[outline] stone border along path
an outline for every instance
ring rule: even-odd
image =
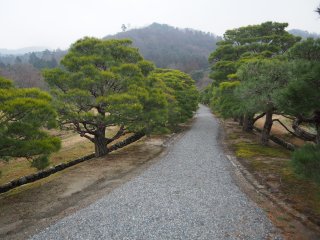
[[[36,173],[25,176],[11,181],[5,184],[1,185],[0,186],[0,194],[8,191],[23,185],[42,179],[47,177],[53,174],[80,163],[91,159],[95,157],[95,154],[91,154],[86,156],[64,163],[62,163],[44,170],[36,172]]]
[[[139,176],[121,186],[91,205],[59,221],[31,238],[34,239],[161,239],[275,239],[282,239],[278,232],[261,209],[254,203],[238,188],[231,175],[232,168],[230,163],[225,156],[217,141],[219,126],[218,122],[206,107],[201,106],[197,113],[196,119],[191,129],[169,149],[168,154],[158,161]]]
[[[2,185],[0,185],[0,194],[29,183],[45,178],[53,174],[80,163],[95,158],[95,153],[88,155],[74,160],[56,165],[41,171],[36,172],[36,173],[25,176],[19,178]],[[126,139],[120,142],[115,143],[115,144],[109,147],[109,153],[122,148],[140,139],[146,135],[144,134],[139,132],[134,134]]]

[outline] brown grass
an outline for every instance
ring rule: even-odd
[[[94,152],[94,144],[87,139],[79,136],[79,134],[69,131],[65,131],[51,130],[50,133],[61,138],[61,142],[62,146],[58,152],[54,153],[50,156],[50,166],[55,165],[73,160],[84,156],[90,154]],[[7,162],[0,162],[0,173],[1,171],[0,180],[0,184],[4,184],[14,179],[28,175],[37,172],[37,169],[30,167],[30,163],[24,159],[14,159]],[[106,133],[107,137],[110,137],[114,135],[118,129],[117,127],[110,127]],[[118,141],[124,140],[123,139],[128,136],[122,136]]]
[[[273,124],[271,131],[271,134],[281,138],[297,146],[301,146],[306,142],[303,140],[295,137],[286,130],[280,123],[275,121]],[[292,120],[291,120],[280,115],[273,115],[273,119],[278,119],[291,131],[293,131],[292,127]],[[262,129],[265,121],[265,117],[262,118],[256,121],[255,126],[261,129]]]

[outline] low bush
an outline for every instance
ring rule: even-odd
[[[292,164],[294,169],[296,173],[306,178],[311,179],[315,181],[320,184],[320,146],[317,145],[307,144],[293,152],[292,157]]]
[[[42,170],[49,166],[50,164],[49,160],[47,156],[40,156],[40,157],[33,159],[31,163],[31,167],[35,167],[38,170]]]

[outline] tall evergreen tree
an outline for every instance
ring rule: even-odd
[[[264,60],[254,61],[244,65],[238,70],[237,74],[241,83],[236,91],[237,98],[244,112],[249,112],[254,113],[261,112],[265,113],[265,121],[261,137],[261,143],[267,146],[273,122],[272,118],[274,113],[278,108],[276,99],[279,92],[283,89],[285,89],[291,77],[289,65],[286,61],[283,61],[266,59]]]
[[[189,75],[178,70],[164,69],[157,69],[151,76],[159,79],[164,82],[171,98],[171,102],[168,98],[168,102],[172,104],[169,107],[169,124],[173,126],[184,122],[188,119],[192,117],[198,106],[198,102],[199,94],[195,86],[195,82]]]
[[[278,101],[284,111],[296,117],[296,119],[293,123],[293,128],[297,136],[303,139],[315,142],[320,145],[320,100],[319,102],[320,91],[320,39],[308,39],[296,44],[288,53],[289,58],[293,63],[293,77],[286,88],[279,94]],[[300,127],[301,123],[307,123],[314,126],[316,130],[316,134],[315,134]]]
[[[56,101],[60,124],[75,131],[95,144],[95,156],[103,156],[115,148],[124,146],[150,133],[164,130],[168,120],[167,100],[161,85],[157,85],[148,78],[149,73],[154,69],[153,64],[143,60],[137,49],[131,46],[131,40],[101,40],[94,38],[84,38],[73,44],[68,53],[61,62],[64,68],[45,70],[44,76],[51,88]],[[118,126],[117,132],[111,137],[107,137],[106,132],[109,128]],[[133,133],[120,143],[112,145],[119,138],[128,133]]]
[[[285,29],[288,25],[287,23],[267,22],[258,25],[251,25],[227,31],[224,35],[224,40],[218,43],[218,48],[210,55],[209,60],[212,64],[211,78],[214,80],[213,87],[218,87],[221,82],[226,81],[232,81],[237,80],[236,71],[243,65],[261,59],[265,59],[274,58],[287,52],[289,48],[293,46],[296,42],[300,41],[301,37],[296,37],[287,32]],[[252,131],[254,122],[258,119],[254,117],[255,112],[244,112],[243,118],[243,129],[246,131]]]
[[[297,42],[302,38],[293,36],[284,29],[289,25],[286,23],[266,22],[259,25],[251,25],[231,30],[227,30],[224,35],[224,40],[218,42],[218,48],[210,55],[209,60],[212,64],[212,71],[211,76],[217,86],[222,81],[228,80],[228,75],[236,73],[238,67],[249,59],[256,58],[260,59],[263,58],[270,58],[284,53]]]

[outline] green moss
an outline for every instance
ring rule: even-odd
[[[295,208],[305,214],[313,218],[313,216],[320,216],[320,185],[310,179],[306,179],[296,174],[290,160],[292,152],[289,151],[281,147],[275,146],[270,147],[261,145],[253,142],[257,139],[252,137],[254,136],[240,132],[234,143],[232,145],[238,158],[242,158],[241,163],[242,161],[251,173],[257,173],[263,185],[267,181],[277,181],[279,185],[279,190],[286,198],[291,200]],[[235,136],[238,134],[234,131],[230,133]],[[286,220],[281,218],[280,216],[279,221]],[[272,177],[276,179],[270,180],[269,177]]]
[[[228,133],[228,138],[232,140],[235,139],[239,138],[239,134],[235,133],[230,133],[229,135]]]
[[[285,217],[283,216],[279,216],[278,215],[277,220],[282,221],[287,221],[289,220]]]
[[[237,157],[244,158],[250,158],[258,156],[273,157],[283,158],[287,158],[290,157],[290,152],[284,149],[273,147],[265,146],[258,144],[256,144],[241,142],[235,144],[236,152]]]

